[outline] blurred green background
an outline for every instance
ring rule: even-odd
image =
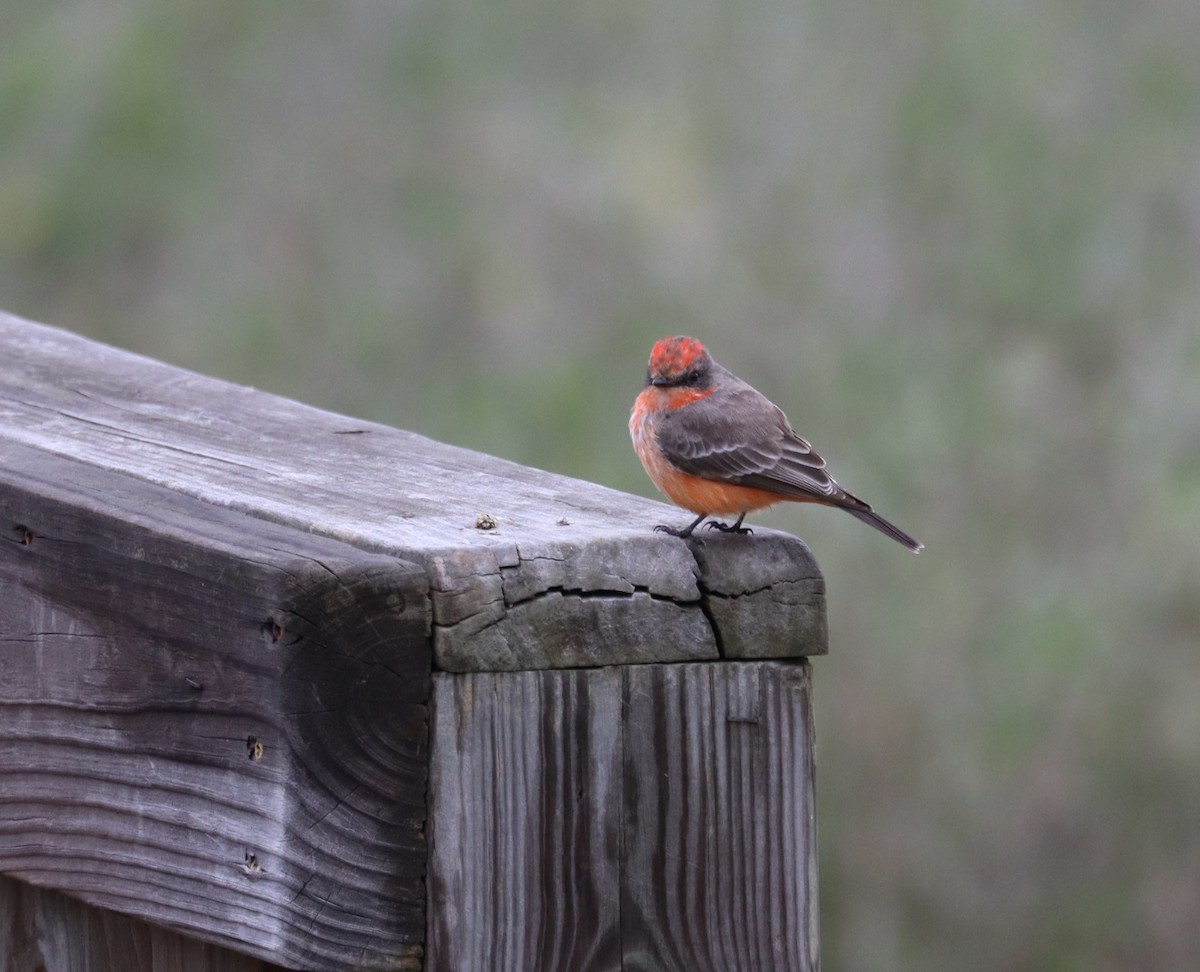
[[[0,306],[181,365],[625,490],[652,494],[624,428],[654,338],[688,332],[781,404],[845,484],[929,545],[919,558],[833,510],[787,507],[754,519],[808,538],[828,577],[833,654],[816,662],[823,953],[827,970],[1200,969],[1200,8],[1194,0],[991,2],[976,0],[669,2],[649,0],[151,2],[7,0],[0,35]]]

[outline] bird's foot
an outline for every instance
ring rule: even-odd
[[[660,532],[673,537],[695,541],[697,543],[703,543],[701,538],[693,535],[693,527],[689,527],[684,529],[676,529],[664,524],[661,524],[654,527],[655,532]]]
[[[705,527],[709,529],[714,529],[726,533],[732,533],[736,535],[749,535],[753,533],[752,528],[741,526],[742,518],[739,518],[737,522],[732,525],[717,521],[709,521]]]
[[[665,525],[659,525],[654,528],[658,532],[663,532],[667,534],[678,538],[695,540],[698,543],[702,543],[701,539],[693,536],[694,529],[705,519],[707,514],[702,513],[683,530],[678,530]]]

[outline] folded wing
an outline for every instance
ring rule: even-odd
[[[867,509],[866,505],[841,489],[825,469],[825,461],[790,427],[783,412],[747,385],[724,396],[719,408],[709,400],[699,404],[710,407],[687,406],[667,415],[659,426],[658,440],[664,454],[680,470],[699,477],[768,490],[802,499],[813,499],[840,506]]]

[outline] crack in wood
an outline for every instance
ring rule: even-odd
[[[22,405],[104,430],[117,438],[130,442],[157,448],[181,455],[225,464],[236,468],[257,469],[257,466],[213,453],[184,448],[164,441],[154,439],[130,430],[62,409],[25,400],[7,399]]]
[[[675,604],[682,606],[696,604],[697,600],[682,600],[669,595],[657,594],[644,585],[632,585],[633,589],[627,592],[622,590],[569,588],[559,585],[554,585],[536,593],[511,602],[506,602],[508,608],[515,608],[554,595],[583,599],[607,598],[618,600],[630,600],[640,593],[655,601]]]
[[[720,625],[712,612],[710,600],[710,593],[701,585],[701,595],[699,602],[700,610],[704,615],[712,631],[719,659],[724,660],[726,656],[723,636]]]

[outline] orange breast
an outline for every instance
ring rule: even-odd
[[[658,412],[655,394],[660,394],[658,389],[647,388],[637,397],[630,421],[630,430],[635,450],[647,473],[658,489],[674,503],[697,514],[732,516],[759,509],[794,498],[765,490],[701,478],[681,471],[667,460],[659,449],[656,436]]]
[[[674,503],[697,514],[703,513],[712,515],[733,516],[764,508],[789,499],[784,495],[764,490],[699,478],[670,467],[663,476],[657,477],[652,473],[651,477],[659,489]]]

